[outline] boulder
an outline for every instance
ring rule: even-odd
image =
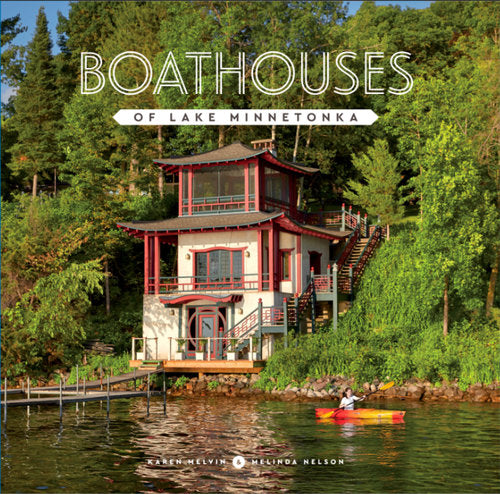
[[[416,399],[421,400],[423,396],[425,391],[424,387],[418,384],[413,383],[408,385],[407,390],[407,396],[412,399]]]
[[[312,389],[315,391],[322,391],[329,383],[326,381],[322,380],[320,381],[316,381],[316,382],[312,384]]]
[[[313,390],[309,389],[308,389],[306,393],[306,397],[310,398],[314,398],[315,396],[315,392]]]

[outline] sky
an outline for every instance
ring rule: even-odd
[[[15,43],[21,45],[25,45],[32,39],[36,23],[36,18],[40,6],[44,6],[52,36],[54,54],[58,53],[56,28],[58,15],[58,11],[67,16],[71,4],[67,1],[27,1],[3,0],[0,3],[1,15],[2,20],[20,14],[21,16],[21,24],[28,28],[26,32],[22,33],[16,37]],[[431,1],[403,1],[377,0],[376,5],[399,5],[403,8],[414,8],[419,9],[426,8],[430,5]],[[12,93],[13,89],[3,84],[1,86],[1,101],[6,102]],[[352,1],[348,3],[348,11],[349,15],[353,15],[360,7],[362,1]]]

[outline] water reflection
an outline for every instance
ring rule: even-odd
[[[266,465],[266,461],[293,458],[294,452],[287,443],[277,440],[271,419],[258,412],[259,402],[246,399],[193,398],[188,400],[180,399],[168,407],[167,416],[163,416],[163,403],[152,403],[150,418],[145,419],[144,403],[136,402],[131,410],[132,416],[136,418],[137,430],[132,444],[144,452],[146,461],[137,465],[136,474],[159,487],[156,481],[161,481],[162,486],[191,492],[195,490],[201,492],[248,492],[256,489],[273,491],[286,490],[291,481],[293,471],[287,471],[285,466]],[[234,468],[232,460],[239,455],[246,459],[246,465],[241,469]],[[252,464],[252,460],[258,460],[258,464]]]

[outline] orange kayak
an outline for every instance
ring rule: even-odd
[[[326,418],[343,419],[401,419],[405,416],[405,411],[374,409],[367,409],[361,408],[353,410],[346,410],[338,408],[316,408],[316,417],[324,419]]]

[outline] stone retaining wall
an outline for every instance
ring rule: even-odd
[[[232,375],[206,375],[200,378],[192,378],[181,388],[172,387],[168,393],[173,396],[222,394],[226,396],[260,395],[270,399],[293,400],[326,400],[339,401],[346,387],[351,386],[357,396],[374,391],[385,383],[377,382],[365,383],[361,386],[354,386],[354,379],[349,379],[339,376],[327,376],[317,379],[308,378],[302,387],[290,385],[284,390],[263,391],[254,387],[255,382],[259,379],[256,374],[249,377],[238,374]],[[457,382],[444,382],[439,386],[434,386],[431,382],[412,379],[399,386],[396,385],[383,392],[377,392],[368,397],[366,401],[370,401],[388,398],[410,400],[433,401],[456,401],[489,402],[500,403],[500,383],[495,383],[488,385],[476,384],[463,391],[458,387]]]

